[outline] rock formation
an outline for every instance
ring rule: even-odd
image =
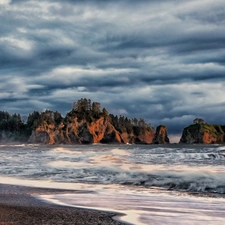
[[[55,112],[48,110],[40,113],[35,111],[29,115],[26,123],[23,123],[20,116],[16,114],[12,116],[6,112],[0,112],[0,141],[19,141],[32,143],[55,144],[81,144],[104,143],[123,143],[140,144],[163,143],[169,143],[165,126],[158,127],[156,133],[155,132],[151,124],[146,123],[144,119],[139,119],[134,118],[132,119],[122,116],[116,116],[109,114],[105,108],[101,109],[101,104],[97,102],[91,103],[90,99],[81,99],[74,103],[73,102],[72,110],[63,118],[59,112]]]
[[[133,130],[131,133],[123,132],[118,132],[112,124],[109,116],[101,116],[93,121],[90,122],[86,119],[79,120],[77,116],[73,116],[75,117],[70,117],[70,121],[65,122],[58,125],[52,123],[48,124],[44,123],[39,123],[36,129],[32,133],[29,139],[29,142],[34,143],[57,144],[63,143],[66,144],[80,144],[103,143],[143,143],[148,144],[152,143],[154,135],[154,129],[144,128],[136,130],[136,135]]]
[[[168,144],[170,143],[169,139],[167,135],[167,130],[166,126],[162,125],[161,125],[157,127],[155,135],[153,141],[154,144]]]
[[[183,129],[182,136],[180,140],[180,143],[186,143],[190,144],[195,143],[212,144],[217,143],[224,143],[225,139],[225,126],[220,125],[216,124],[196,123],[198,124],[193,124]]]

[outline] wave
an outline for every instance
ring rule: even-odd
[[[116,184],[134,186],[141,186],[146,188],[155,187],[161,187],[163,188],[183,191],[198,192],[207,192],[225,194],[225,174],[222,167],[216,167],[214,168],[206,166],[199,167],[183,166],[182,165],[176,166],[154,165],[149,165],[125,164],[118,163],[117,159],[111,158],[109,164],[108,159],[100,164],[91,164],[88,162],[74,162],[58,161],[52,162],[49,166],[56,168],[57,167],[59,173],[56,174],[52,173],[51,179],[57,181],[68,182],[66,181],[99,184]]]
[[[225,194],[225,184],[224,180],[225,176],[223,175],[218,176],[212,175],[194,174],[190,174],[186,173],[188,174],[182,174],[178,175],[178,174],[165,175],[163,176],[151,174],[147,175],[138,175],[139,179],[135,179],[134,180],[134,176],[130,178],[133,178],[133,179],[129,179],[121,181],[120,183],[124,185],[144,186],[145,187],[161,187],[165,188],[169,190],[176,190],[194,192],[208,192],[212,193]]]

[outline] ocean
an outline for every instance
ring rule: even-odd
[[[62,205],[116,212],[120,215],[115,219],[131,224],[139,225],[162,224],[208,224],[225,224],[225,145],[183,145],[179,144],[163,145],[106,145],[102,144],[84,145],[34,145],[30,144],[14,145],[7,145],[0,145],[0,183],[24,185],[36,187],[46,187],[58,189],[79,190],[78,192],[37,196],[42,200]]]

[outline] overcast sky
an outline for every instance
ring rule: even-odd
[[[42,111],[46,109],[57,110],[64,115],[71,110],[72,103],[81,98],[89,98],[93,101],[99,101],[111,113],[131,117],[144,118],[155,126],[163,123],[167,126],[169,135],[180,135],[184,127],[192,123],[193,119],[200,117],[204,119],[209,123],[225,123],[225,0],[219,0],[112,0],[33,0],[0,0],[0,110],[27,115],[35,110]]]

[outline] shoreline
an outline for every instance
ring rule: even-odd
[[[2,184],[0,182],[0,224],[9,225],[30,225],[34,224],[36,225],[41,224],[50,225],[54,224],[75,225],[126,225],[126,224],[112,218],[119,218],[120,215],[115,213],[99,211],[90,209],[83,209],[72,207],[57,205],[46,202],[34,197],[42,194],[71,193],[80,191],[43,188],[29,187],[25,186]]]

